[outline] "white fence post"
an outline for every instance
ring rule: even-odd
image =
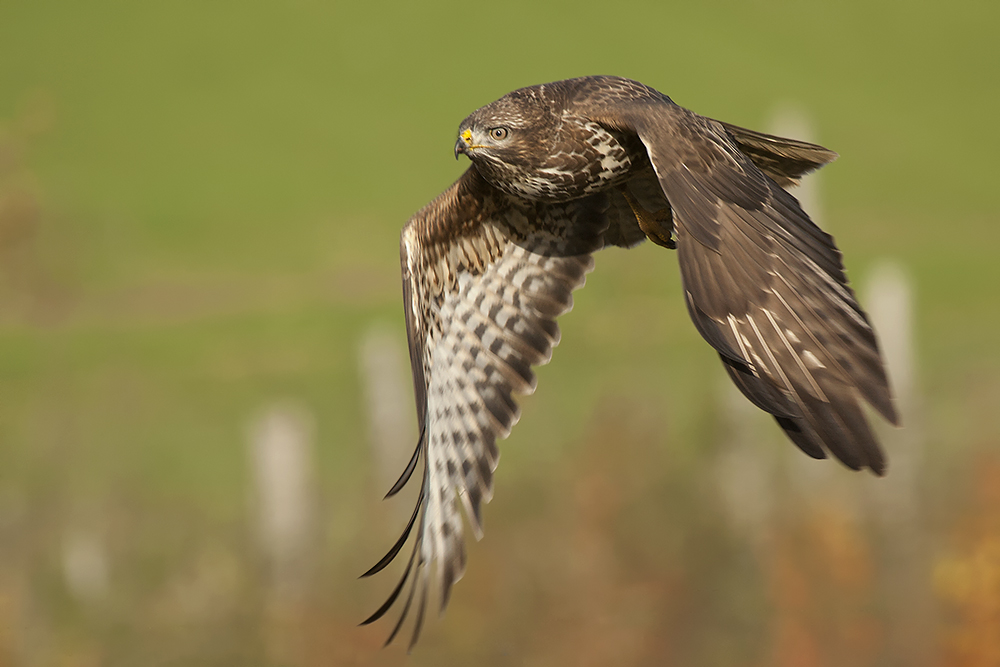
[[[270,567],[274,589],[278,597],[295,596],[302,592],[309,564],[309,550],[314,524],[314,498],[312,474],[314,419],[305,407],[289,403],[274,403],[262,411],[251,425],[251,457],[254,474],[259,543]]]
[[[364,334],[359,347],[359,370],[364,394],[369,435],[377,470],[377,482],[382,492],[386,492],[397,479],[416,444],[413,401],[409,387],[411,382],[409,365],[405,349],[398,337],[380,326],[374,326]],[[404,503],[394,503],[395,510],[405,514],[409,512]]]
[[[62,562],[64,578],[71,593],[82,602],[92,603],[102,599],[107,595],[109,578],[106,550],[100,535],[95,531],[82,528],[71,528],[64,534],[62,546]]]
[[[919,407],[913,334],[913,288],[908,273],[896,262],[885,260],[875,266],[868,281],[865,301],[871,321],[876,329],[903,429],[882,428],[880,434],[889,462],[888,475],[868,485],[873,508],[885,534],[883,561],[890,564],[880,585],[888,602],[887,613],[892,617],[887,636],[887,652],[900,664],[918,666],[930,664],[934,658],[934,602],[930,587],[931,549],[923,518],[920,488],[923,440]]]
[[[916,403],[917,399],[912,316],[912,288],[908,276],[900,265],[892,261],[884,260],[873,269],[868,281],[865,301],[871,321],[877,332],[895,400],[895,405],[904,426],[898,430],[884,429],[881,436],[889,458],[889,474],[875,488],[874,499],[883,520],[889,524],[901,521],[909,522],[915,520],[919,506],[918,471],[922,456],[919,419]]]

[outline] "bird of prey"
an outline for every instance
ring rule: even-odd
[[[862,412],[862,398],[890,422],[898,422],[874,332],[848,283],[834,239],[817,227],[785,188],[837,156],[821,146],[760,133],[694,114],[647,85],[619,77],[591,76],[518,89],[475,111],[460,124],[454,151],[471,159],[471,166],[451,187],[412,217],[400,234],[405,316],[418,416],[419,440],[410,461],[387,497],[399,492],[423,460],[418,503],[399,541],[363,577],[379,572],[398,555],[415,527],[415,541],[401,580],[384,603],[363,625],[382,617],[399,598],[405,601],[386,645],[397,635],[419,591],[411,648],[419,636],[434,567],[442,612],[466,564],[460,503],[476,538],[482,535],[481,504],[489,500],[499,455],[496,440],[507,436],[520,414],[512,395],[532,393],[537,383],[531,366],[548,362],[560,336],[555,320],[572,306],[571,292],[582,285],[593,264],[592,254],[607,245],[633,247],[646,239],[677,252],[687,309],[699,333],[718,353],[731,379],[752,404],[771,414],[790,439],[810,457],[824,458],[830,453],[851,468],[884,474],[885,460]]]

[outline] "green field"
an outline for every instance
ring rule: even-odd
[[[920,632],[925,665],[987,665],[1000,594],[1000,269],[998,86],[1000,5],[993,2],[708,2],[673,8],[665,3],[443,3],[205,2],[141,3],[0,1],[0,665],[557,665],[915,665],[895,638],[899,590],[924,591],[906,632]],[[779,505],[764,547],[728,529],[711,471],[727,433],[722,368],[686,318],[674,255],[657,247],[603,251],[572,312],[561,320],[563,339],[504,451],[484,542],[470,545],[470,567],[442,621],[432,613],[421,644],[408,660],[402,646],[378,649],[392,624],[354,628],[393,586],[392,576],[355,581],[389,546],[411,498],[380,504],[384,484],[370,448],[358,356],[366,331],[389,329],[403,346],[397,233],[409,216],[452,182],[468,164],[451,159],[456,127],[474,109],[519,86],[599,72],[636,78],[705,115],[765,131],[776,109],[793,106],[809,116],[816,140],[842,155],[818,177],[823,223],[836,237],[861,294],[876,263],[893,259],[913,278],[919,407],[911,427],[920,446],[912,580],[893,583],[893,538],[857,498],[796,511],[794,473],[780,477]],[[257,543],[247,431],[256,414],[286,400],[313,415],[316,519],[304,593],[276,602]],[[82,595],[67,580],[66,552],[81,539],[103,553],[107,584]],[[762,455],[795,467],[779,429],[752,420]],[[827,461],[848,496],[865,496],[870,485]]]

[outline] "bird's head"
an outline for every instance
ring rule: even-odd
[[[475,111],[461,123],[454,150],[456,157],[465,153],[472,161],[474,166],[492,186],[517,198],[538,201],[566,201],[591,194],[623,178],[631,166],[630,150],[621,143],[619,136],[575,112],[574,99],[580,81],[571,80],[519,89]]]
[[[515,91],[475,111],[461,123],[454,149],[456,159],[462,154],[467,155],[486,179],[501,189],[524,196],[526,181],[539,168],[544,157],[548,155],[555,140],[559,115],[552,109],[552,101],[548,100],[542,85]]]

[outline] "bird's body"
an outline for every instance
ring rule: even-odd
[[[481,533],[481,503],[489,500],[499,453],[495,441],[507,435],[520,414],[512,395],[536,388],[532,366],[547,362],[560,335],[554,319],[572,306],[572,295],[593,265],[592,254],[606,245],[630,247],[646,239],[677,250],[688,310],[700,334],[716,349],[733,381],[753,404],[772,414],[789,437],[810,456],[824,458],[829,451],[851,468],[884,472],[884,460],[857,401],[862,397],[890,421],[897,422],[874,334],[848,285],[834,240],[814,225],[785,187],[837,156],[823,147],[750,131],[693,114],[644,84],[615,77],[587,77],[520,89],[474,112],[460,124],[455,153],[468,155],[473,164],[455,184],[411,218],[401,234],[404,303],[420,429],[417,451],[389,495],[398,492],[424,458],[422,486],[416,509],[399,542],[366,575],[380,571],[398,554],[415,525],[415,546],[402,580],[383,606],[366,623],[382,617],[414,576],[394,638],[420,590],[414,642],[419,634],[432,562],[437,564],[442,610],[465,565],[459,498],[477,538]]]

